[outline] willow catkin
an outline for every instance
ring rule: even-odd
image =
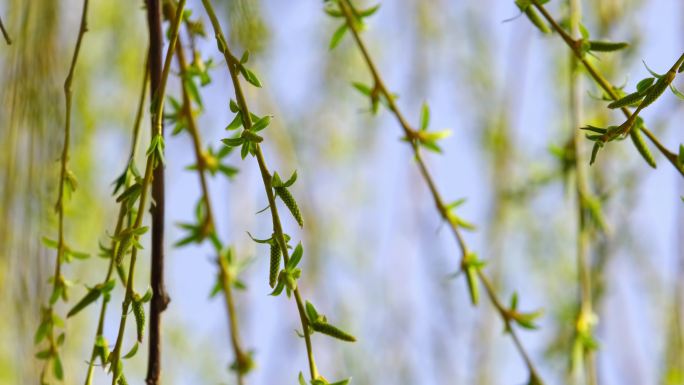
[[[630,131],[630,136],[635,146],[641,155],[644,159],[652,168],[656,168],[656,164],[653,156],[647,146],[640,132],[641,130],[641,124],[635,124]]]
[[[144,334],[145,318],[145,314],[143,305],[142,301],[137,301],[133,300],[132,303],[132,308],[135,318],[136,323],[137,341],[142,342]]]
[[[287,188],[282,186],[274,187],[275,192],[281,199],[296,220],[300,227],[303,227],[303,219],[297,204],[295,200]]]
[[[674,78],[676,74],[669,72],[667,74],[658,79],[658,80],[650,89],[644,98],[639,106],[639,109],[644,109],[662,95]]]
[[[270,265],[269,284],[271,288],[274,288],[276,283],[280,267],[281,252],[280,248],[277,243],[273,242],[270,247]]]

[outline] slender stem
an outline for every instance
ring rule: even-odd
[[[240,107],[245,130],[249,130],[252,126],[251,116],[240,83],[238,76],[238,67],[239,61],[230,51],[223,33],[219,22],[212,5],[209,0],[202,0],[205,9],[211,21],[215,34],[219,51],[221,51],[226,61],[234,88],[238,106]],[[273,224],[273,230],[275,234],[276,240],[281,250],[285,265],[289,260],[289,254],[285,238],[280,220],[273,190],[271,183],[271,175],[269,171],[261,149],[260,144],[256,144],[255,152],[259,167],[263,183],[267,196]],[[294,291],[295,300],[299,314],[306,346],[310,375],[313,380],[319,377],[317,368],[315,363],[308,323],[302,299],[298,287]]]
[[[458,244],[462,254],[463,261],[469,253],[468,247],[455,220],[449,215],[449,211],[422,157],[416,139],[416,131],[409,123],[395,103],[393,95],[387,88],[359,33],[354,16],[355,12],[353,6],[349,0],[339,0],[340,7],[345,17],[347,25],[363,56],[374,80],[376,89],[385,97],[390,110],[396,118],[409,141],[421,174],[431,193],[436,208],[440,215],[448,224]],[[498,299],[492,285],[482,271],[478,269],[478,277],[486,288],[490,300],[507,326],[511,324],[508,312]],[[531,376],[541,382],[535,367],[512,327],[508,327],[513,338],[518,351],[523,358]]]
[[[591,271],[590,264],[588,259],[589,237],[587,225],[587,211],[586,204],[589,194],[587,171],[583,148],[584,139],[582,132],[578,129],[582,120],[582,97],[583,93],[581,81],[579,74],[579,61],[576,55],[570,54],[570,88],[569,101],[571,114],[570,119],[572,133],[576,178],[577,234],[577,260],[578,278],[580,290],[580,307],[575,325],[577,329],[575,334],[591,334],[591,321],[593,317]],[[569,0],[569,19],[572,36],[580,36],[581,0]],[[594,353],[589,349],[583,348],[585,363],[585,374],[586,384],[596,385],[596,370]]]
[[[136,152],[138,143],[143,111],[145,103],[144,103],[149,75],[148,66],[148,59],[146,59],[141,93],[135,119],[131,144],[131,151],[129,157],[129,163],[126,170],[128,170],[130,163],[134,161],[134,156]],[[110,246],[111,254],[109,265],[105,278],[102,282],[105,283],[110,280],[116,263],[115,258],[118,241],[113,239]],[[104,320],[106,313],[108,301],[104,298],[101,306],[95,338],[96,343],[99,336],[103,336],[104,328]],[[89,362],[85,384],[88,385],[92,384],[93,371],[97,354],[97,347],[94,343]],[[115,228],[114,234],[118,234],[121,230],[124,224],[127,212],[125,202],[121,202]],[[126,280],[122,279],[123,284],[127,285]],[[129,181],[126,181],[126,187],[129,187]],[[102,362],[103,367],[106,363]]]
[[[12,44],[12,41],[3,23],[1,17],[0,20],[0,30],[8,46]]]
[[[152,218],[151,237],[151,260],[150,279],[153,295],[150,303],[148,364],[146,380],[147,385],[158,385],[161,372],[161,314],[166,308],[170,300],[166,292],[164,282],[164,228],[165,206],[165,182],[164,167],[156,167],[153,172],[152,197],[155,203],[150,209]],[[159,94],[162,78],[162,54],[163,42],[160,0],[146,0],[147,8],[149,39],[149,63],[151,98],[151,104]],[[152,134],[156,132],[163,137],[163,119],[154,117],[152,121]]]
[[[563,29],[549,13],[544,6],[533,0],[532,3],[550,24],[554,30],[558,33],[594,80],[606,93],[611,99],[616,100],[620,98],[616,91],[616,89],[583,55],[581,49],[581,40],[575,40]],[[653,133],[643,125],[641,130],[683,177],[684,175],[684,165],[679,164],[676,154],[667,149]],[[620,109],[628,120],[635,119],[641,109],[639,107],[633,114],[627,106]],[[675,72],[677,69],[677,63],[681,64],[684,59],[684,53],[673,67]],[[669,72],[674,70],[671,68]]]
[[[156,109],[152,119],[154,119],[155,135],[162,135],[162,130],[163,106],[167,80],[170,73],[170,66],[178,35],[179,26],[182,19],[182,15],[186,0],[180,0],[175,18],[171,25],[171,31],[169,45],[167,51],[160,84],[158,91],[154,98],[152,104]],[[125,296],[122,305],[122,313],[115,347],[112,353],[111,363],[114,373],[112,377],[112,385],[115,385],[118,375],[118,368],[126,323],[129,308],[134,294],[133,289],[135,269],[138,247],[133,247],[131,251],[131,255],[128,278]],[[155,166],[155,153],[150,153],[147,158],[146,166],[140,194],[139,205],[136,214],[135,221],[132,228],[136,229],[141,227],[143,217],[147,202],[147,193],[150,187],[152,180],[153,170]]]
[[[64,240],[64,194],[65,186],[69,177],[69,172],[68,168],[71,128],[72,92],[71,87],[76,65],[82,42],[84,36],[87,31],[87,15],[89,0],[84,0],[78,34],[74,51],[68,73],[63,86],[65,98],[65,112],[64,141],[60,161],[60,176],[58,184],[58,195],[57,202],[55,207],[58,215],[58,227],[57,252],[51,297],[53,297],[58,290],[65,290],[64,284],[64,280],[61,273],[61,268],[66,247]],[[49,328],[47,335],[51,351],[55,353],[57,346],[54,336],[54,323]],[[54,312],[54,308],[51,300],[47,309],[51,319]],[[45,373],[45,367],[40,377],[44,379]],[[3,35],[8,39],[3,26],[2,28]]]
[[[182,110],[187,122],[188,130],[191,134],[197,165],[197,173],[199,177],[202,191],[202,199],[206,208],[206,222],[203,229],[207,232],[206,236],[216,236],[217,232],[214,220],[213,208],[211,203],[206,174],[206,163],[201,148],[202,140],[192,111],[190,98],[186,87],[182,86]],[[235,355],[235,361],[238,365],[235,371],[238,385],[244,385],[244,372],[240,369],[242,364],[248,358],[245,354],[240,342],[238,320],[233,295],[231,277],[229,273],[229,267],[224,258],[218,257],[218,263],[220,278],[220,282],[224,295],[229,323],[231,344]],[[183,50],[183,46],[179,38],[176,56],[178,63],[181,77],[183,80],[187,70],[187,64]],[[221,249],[216,251],[220,253]]]

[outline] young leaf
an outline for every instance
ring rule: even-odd
[[[137,352],[139,345],[139,344],[137,341],[127,354],[122,357],[122,359],[128,359],[133,357]]]
[[[420,120],[420,130],[423,131],[427,130],[429,124],[430,118],[430,114],[429,107],[427,103],[423,103],[421,111]]]
[[[334,33],[329,44],[329,49],[331,50],[337,47],[341,41],[347,31],[348,27],[346,23],[340,26]]]
[[[629,46],[629,44],[625,42],[621,42],[599,41],[589,41],[589,48],[591,51],[602,52],[610,52],[620,50],[625,48]]]
[[[315,331],[343,341],[352,342],[356,341],[355,337],[343,331],[336,327],[325,322],[317,322],[319,321],[310,323],[312,329]]]
[[[101,290],[97,288],[91,288],[85,296],[68,312],[67,317],[68,318],[76,314],[89,305],[97,300],[101,294]]]

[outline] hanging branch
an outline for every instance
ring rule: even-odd
[[[111,278],[115,267],[119,267],[118,272],[123,285],[127,285],[124,272],[116,262],[117,249],[120,243],[115,235],[111,240],[109,248],[101,247],[102,256],[109,258],[109,263],[106,275],[103,281],[89,290],[85,297],[69,312],[69,316],[73,316],[102,296],[103,300],[101,305],[93,347],[88,365],[85,385],[92,385],[93,375],[96,358],[99,358],[102,366],[106,366],[109,353],[109,345],[104,335],[104,322],[109,301],[111,297],[110,293],[116,282]],[[144,66],[144,75],[133,130],[130,152],[125,170],[115,182],[114,195],[123,187],[128,192],[132,181],[139,177],[134,162],[134,157],[137,150],[140,130],[145,102],[146,92],[149,75],[148,61],[146,58]],[[124,224],[126,216],[131,214],[133,204],[123,195],[124,199],[117,198],[117,202],[120,202],[114,234],[120,234]]]
[[[202,141],[192,108],[191,93],[190,89],[195,89],[187,82],[193,82],[183,50],[183,45],[179,37],[176,54],[182,86],[182,94],[181,115],[176,120],[182,119],[185,127],[191,136],[196,160],[196,169],[200,184],[202,196],[198,205],[204,205],[204,218],[198,218],[199,224],[182,226],[189,229],[191,233],[189,237],[183,239],[177,244],[181,245],[191,242],[199,243],[205,239],[210,239],[218,256],[217,263],[219,271],[218,284],[225,300],[230,332],[230,341],[236,359],[231,366],[236,373],[238,385],[243,385],[245,376],[254,366],[253,360],[250,353],[245,352],[240,341],[238,318],[233,295],[233,288],[240,288],[243,284],[237,280],[235,271],[239,271],[240,265],[236,263],[232,250],[224,248],[218,237],[207,181],[207,171],[214,173],[219,170],[230,176],[237,171],[219,162],[230,151],[224,151],[214,155],[211,151],[207,153],[202,151]],[[187,32],[192,33],[189,27]]]
[[[228,126],[227,130],[235,130],[243,127],[242,132],[234,137],[222,140],[228,147],[240,147],[242,158],[251,155],[256,157],[269,205],[273,228],[272,238],[254,241],[271,245],[271,278],[269,283],[275,287],[271,295],[279,295],[285,290],[289,298],[293,294],[299,315],[302,329],[300,336],[305,340],[311,385],[329,384],[319,373],[315,363],[311,337],[311,333],[318,332],[345,341],[354,342],[355,338],[329,323],[324,315],[318,313],[317,309],[309,302],[303,302],[297,282],[302,272],[297,266],[303,255],[303,249],[300,242],[290,256],[288,248],[289,237],[283,230],[275,199],[277,195],[287,207],[299,225],[304,226],[297,204],[288,189],[295,181],[297,177],[296,171],[287,181],[283,182],[277,173],[271,174],[267,166],[260,144],[264,139],[257,133],[269,125],[271,116],[260,117],[250,112],[238,76],[242,76],[248,83],[261,88],[261,83],[257,76],[245,65],[249,58],[249,54],[245,52],[240,59],[234,56],[229,48],[210,0],[201,0],[211,21],[219,50],[223,55],[227,65],[237,101],[231,101],[231,111],[237,114],[234,119]],[[298,379],[301,385],[307,384],[301,371]],[[335,383],[332,385],[343,385],[349,383],[349,378]],[[285,269],[280,270],[280,259],[281,255]]]
[[[153,295],[150,304],[150,328],[148,362],[146,381],[148,385],[158,385],[161,369],[161,314],[166,308],[170,300],[167,294],[164,283],[164,229],[165,207],[165,194],[164,167],[157,167],[154,169],[151,195],[154,203],[150,209],[152,218],[151,235],[151,260],[150,281]],[[162,52],[163,42],[160,0],[146,0],[149,36],[150,41],[149,50],[150,94],[151,105],[155,104],[155,99],[159,98],[160,84],[162,80]],[[157,131],[163,141],[164,134],[163,119],[159,118],[159,122],[155,122],[153,116],[152,127],[152,135]]]
[[[132,303],[137,321],[142,310],[142,302],[149,299],[147,295],[140,297],[133,289],[136,261],[139,248],[138,238],[147,231],[147,227],[141,226],[147,202],[147,193],[152,182],[153,170],[164,163],[164,142],[162,130],[164,99],[167,81],[170,73],[171,62],[177,39],[179,27],[182,17],[186,0],[180,0],[175,17],[171,25],[169,45],[166,55],[158,91],[152,101],[153,135],[151,143],[147,153],[147,159],[144,178],[129,189],[135,188],[135,195],[139,196],[139,204],[133,225],[123,231],[117,236],[121,242],[115,257],[119,265],[130,247],[131,254],[126,292],[122,305],[122,313],[116,342],[113,352],[109,355],[110,369],[113,373],[112,385],[116,384],[118,380],[122,378],[123,368],[121,361],[121,352],[128,313]],[[128,358],[136,353],[138,342],[124,358]]]
[[[395,103],[396,96],[388,90],[359,33],[359,28],[363,19],[375,13],[379,6],[361,11],[356,10],[349,0],[328,0],[328,4],[336,3],[340,8],[328,7],[326,11],[331,17],[344,18],[345,22],[336,30],[329,47],[333,48],[340,42],[346,31],[350,31],[368,67],[374,82],[372,88],[359,83],[354,84],[355,88],[371,99],[371,108],[374,113],[381,101],[396,118],[405,135],[404,139],[411,147],[420,172],[431,193],[436,209],[449,226],[461,250],[461,269],[465,274],[473,304],[477,304],[479,297],[477,279],[482,283],[489,299],[501,317],[507,331],[511,336],[518,351],[528,368],[530,384],[542,384],[542,380],[513,327],[514,323],[524,327],[535,328],[533,321],[540,313],[522,313],[517,311],[517,294],[513,296],[510,307],[505,307],[499,299],[490,281],[483,271],[484,262],[478,259],[477,255],[469,249],[459,229],[473,227],[454,214],[453,209],[462,204],[462,200],[449,205],[445,203],[423,159],[420,149],[424,148],[438,152],[442,152],[436,142],[446,136],[449,132],[428,132],[429,109],[424,104],[420,122],[420,130],[413,129]]]
[[[582,97],[583,93],[581,81],[579,74],[579,60],[571,53],[570,60],[570,90],[569,101],[571,114],[572,142],[576,175],[577,237],[577,265],[580,299],[580,304],[575,324],[575,344],[578,348],[573,347],[573,351],[580,352],[581,357],[571,356],[573,370],[584,361],[586,382],[590,385],[597,385],[595,358],[593,351],[598,346],[593,336],[593,328],[596,322],[596,316],[593,311],[592,300],[591,266],[588,255],[590,230],[588,213],[590,209],[587,204],[592,199],[589,191],[587,169],[582,149],[584,141],[583,133],[575,128],[580,126],[582,119]],[[580,34],[581,6],[580,0],[569,0],[569,21],[571,33],[576,36]]]
[[[62,363],[57,349],[63,344],[65,336],[63,332],[55,339],[55,328],[64,326],[64,321],[54,312],[54,305],[60,297],[66,302],[68,298],[67,289],[68,282],[62,274],[62,262],[70,262],[71,258],[84,259],[89,255],[73,251],[66,244],[64,238],[64,219],[65,189],[69,189],[72,194],[75,190],[77,185],[76,178],[68,167],[71,130],[72,82],[83,38],[87,30],[87,15],[89,0],[84,0],[78,35],[68,74],[64,83],[65,111],[64,141],[60,161],[60,176],[58,184],[58,197],[55,207],[58,217],[58,237],[56,241],[44,239],[46,245],[57,249],[54,275],[52,279],[52,290],[48,305],[42,309],[41,323],[38,328],[34,339],[37,344],[47,337],[48,348],[37,353],[38,358],[46,361],[41,373],[41,383],[47,383],[47,367],[52,364],[54,377],[61,381],[64,376]],[[9,44],[9,39],[3,26],[2,31]]]
[[[627,43],[619,43],[595,41],[589,40],[588,33],[584,29],[582,38],[576,39],[569,35],[549,13],[543,5],[547,1],[535,0],[528,0],[526,10],[533,6],[539,11],[549,24],[559,35],[595,81],[613,103],[609,104],[609,108],[620,108],[626,118],[625,122],[619,126],[613,126],[606,128],[601,128],[590,126],[582,128],[597,134],[587,136],[595,142],[592,153],[591,164],[595,159],[598,150],[607,142],[630,134],[635,145],[650,166],[655,167],[655,163],[639,134],[643,132],[646,136],[675,168],[684,177],[684,161],[678,160],[678,155],[666,148],[660,141],[644,124],[638,115],[642,109],[649,105],[659,97],[665,90],[669,86],[677,96],[682,97],[671,85],[677,73],[683,71],[684,53],[666,74],[660,75],[652,72],[653,78],[644,79],[637,87],[637,92],[625,96],[619,88],[611,84],[586,58],[586,54],[592,51],[596,52],[615,51],[626,47]],[[627,107],[636,103],[637,109],[633,112]],[[658,79],[653,85],[654,78]]]

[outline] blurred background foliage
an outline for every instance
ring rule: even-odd
[[[360,342],[348,346],[314,336],[319,365],[334,378],[351,374],[356,384],[516,384],[525,382],[525,370],[488,303],[472,309],[463,281],[448,279],[460,261],[455,243],[444,231],[392,118],[384,112],[375,120],[349,82],[369,80],[363,61],[350,40],[329,52],[327,44],[336,24],[323,14],[321,1],[215,0],[231,44],[248,50],[265,88],[247,95],[256,113],[275,115],[264,151],[283,175],[296,168],[300,177],[295,189],[307,226],[299,234],[306,246],[302,292],[352,330]],[[575,255],[575,210],[571,190],[574,175],[557,155],[570,138],[568,106],[568,50],[556,38],[543,37],[523,18],[501,23],[518,12],[513,1],[386,0],[364,34],[390,87],[400,95],[399,106],[417,119],[421,102],[430,101],[433,126],[453,129],[454,134],[444,142],[445,155],[428,158],[445,196],[469,198],[462,214],[478,225],[478,231],[467,235],[469,244],[488,262],[487,268],[504,297],[517,290],[524,308],[544,308],[539,330],[521,334],[548,383],[568,383],[569,356],[578,294]],[[64,113],[62,89],[77,32],[81,1],[6,1],[0,4],[0,14],[15,43],[0,49],[0,308],[0,384],[35,384],[40,368],[32,341],[55,256],[39,240],[55,232],[54,202]],[[598,316],[599,376],[602,384],[684,384],[682,319],[684,266],[684,185],[672,168],[649,169],[629,145],[610,145],[591,169],[590,180],[602,202],[611,232],[591,239],[591,256]],[[70,246],[96,254],[117,214],[110,185],[125,165],[147,46],[146,18],[141,2],[93,2],[75,80],[71,166],[80,183],[66,208],[66,235]],[[210,247],[171,248],[182,235],[172,224],[191,218],[199,191],[196,175],[183,169],[194,161],[190,139],[182,135],[167,139],[167,283],[172,302],[165,315],[164,376],[166,384],[231,383],[228,331],[221,301],[207,299],[215,274]],[[233,181],[211,180],[219,228],[241,256],[255,258],[245,277],[249,290],[237,294],[244,343],[254,350],[258,368],[248,377],[248,384],[294,384],[297,372],[306,367],[304,347],[294,333],[298,316],[286,302],[268,296],[266,251],[250,242],[246,229],[262,236],[270,233],[268,216],[255,214],[266,202],[255,168],[234,158],[241,171]],[[584,0],[584,22],[595,37],[632,42],[626,53],[604,56],[596,63],[615,84],[633,81],[646,73],[640,59],[662,72],[684,47],[684,3],[677,0]],[[203,57],[214,58],[213,83],[202,89],[206,106],[198,121],[206,144],[217,144],[230,117],[228,101],[233,92],[212,39],[197,42]],[[93,307],[67,323],[67,343],[64,349],[66,383],[81,383],[97,315]],[[670,148],[682,142],[682,105],[669,95],[642,115]],[[95,258],[66,267],[76,298],[101,277],[107,261]],[[600,92],[586,80],[585,119],[605,126],[616,117],[592,96]],[[129,383],[140,383],[144,375],[144,354],[128,363]],[[149,260],[143,252],[139,287],[145,287]],[[110,311],[105,333],[112,339],[118,316]],[[549,3],[556,16],[568,13],[563,1]],[[205,18],[199,2],[189,1],[193,14]],[[175,77],[169,93],[179,95]],[[141,144],[150,140],[146,129]]]

